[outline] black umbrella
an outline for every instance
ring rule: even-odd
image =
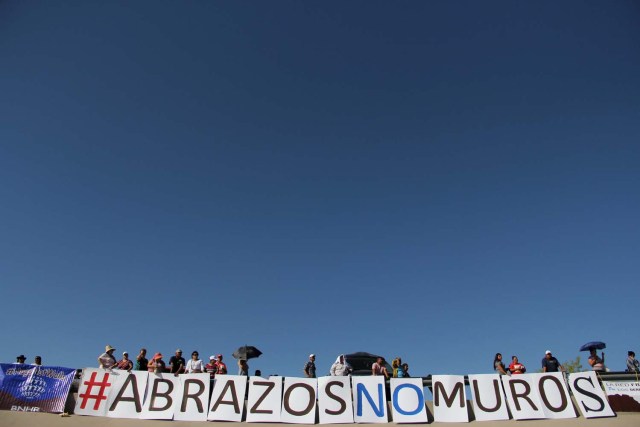
[[[257,358],[263,353],[254,346],[246,346],[246,345],[239,348],[233,352],[232,356],[237,359],[247,360],[253,358]]]
[[[603,342],[598,341],[594,341],[585,344],[581,346],[579,351],[589,351],[592,349],[596,349],[601,350],[605,348],[606,348],[606,344]]]

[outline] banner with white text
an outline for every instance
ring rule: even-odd
[[[75,369],[62,367],[40,366],[21,364],[0,364],[0,410],[6,410],[32,412],[42,412],[59,413],[63,412],[68,393],[75,374]]]

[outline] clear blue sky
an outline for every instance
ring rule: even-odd
[[[613,370],[622,370],[628,349],[640,352],[638,305],[640,291],[640,3],[627,1],[543,2],[324,2],[33,1],[0,3],[0,283],[2,294],[0,360],[13,363],[17,354],[42,355],[45,363],[74,367],[94,366],[106,343],[134,355],[141,346],[170,356],[177,347],[202,354],[223,353],[230,362],[232,350],[245,343],[259,347],[265,355],[249,364],[268,374],[299,376],[309,353],[316,353],[319,373],[326,373],[338,353],[368,351],[408,361],[412,375],[490,373],[494,353],[515,354],[533,371],[548,348],[562,361],[577,357],[579,345],[595,339],[607,342],[607,363]]]

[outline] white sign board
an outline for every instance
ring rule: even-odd
[[[247,386],[247,376],[229,375],[216,375],[210,402],[209,414],[206,420],[213,421],[230,421],[241,422],[245,403],[245,398]]]
[[[286,423],[311,424],[315,424],[316,406],[316,393],[318,382],[316,378],[305,378],[285,377],[284,384],[282,403],[281,421]]]
[[[140,418],[142,413],[143,405],[148,378],[148,372],[144,371],[133,371],[129,373],[126,371],[113,371],[117,376],[117,381],[108,399],[107,416],[117,418]]]
[[[390,382],[391,402],[393,421],[396,423],[428,423],[425,401],[423,386],[421,378],[391,378]]]
[[[466,393],[465,389],[464,376],[458,375],[433,375],[432,378],[434,417],[435,421],[444,422],[469,422]]]
[[[476,421],[505,420],[509,420],[509,414],[499,374],[480,374],[478,375],[469,375],[469,381],[473,402],[474,413]]]
[[[349,423],[354,423],[351,387],[351,378],[344,376],[330,376],[328,377],[322,377],[318,378],[318,397],[319,419],[320,424]]]
[[[174,397],[181,385],[180,379],[172,374],[163,374],[149,373],[148,378],[146,398],[144,403],[142,412],[140,418],[145,419],[172,420],[174,409]]]
[[[247,409],[247,422],[281,422],[281,417],[282,377],[271,377],[267,380],[260,377],[250,377]]]
[[[354,421],[357,423],[388,423],[387,415],[386,394],[384,376],[360,376],[352,377],[353,387],[352,391],[353,395],[354,415]]]
[[[573,373],[569,374],[569,384],[572,390],[580,411],[585,418],[610,417],[616,416],[611,408],[604,393],[601,388],[594,371],[587,372]]]
[[[191,374],[185,374],[179,375],[180,385],[174,404],[174,420],[185,421],[206,421],[208,410],[210,383],[210,375],[207,373],[195,373]]]

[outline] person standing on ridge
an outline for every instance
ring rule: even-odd
[[[640,362],[636,359],[635,358],[635,353],[632,351],[628,351],[628,357],[626,361],[627,372],[640,372]]]
[[[100,368],[108,370],[115,366],[117,362],[113,354],[116,349],[109,345],[105,345],[105,352],[98,357],[99,367]]]
[[[222,354],[218,354],[216,358],[216,374],[226,375],[228,371],[227,372],[227,367],[225,363],[221,360],[223,360],[223,356]]]
[[[389,374],[387,369],[385,365],[385,359],[382,357],[378,357],[375,363],[372,364],[372,376],[377,376],[382,375],[386,378],[384,379],[389,379]]]
[[[303,370],[307,378],[316,378],[316,377],[315,354],[310,354],[309,357],[309,361],[305,363]]]
[[[186,362],[182,355],[182,349],[177,349],[174,356],[170,357],[169,364],[170,372],[176,375],[176,376],[181,373],[184,373]]]
[[[563,366],[559,362],[552,354],[550,350],[545,351],[545,356],[541,361],[543,372],[555,372],[564,371]]]
[[[146,354],[147,350],[145,348],[141,348],[139,355],[136,358],[135,370],[138,371],[147,371],[148,369],[148,364],[149,362],[147,358],[146,359]]]

